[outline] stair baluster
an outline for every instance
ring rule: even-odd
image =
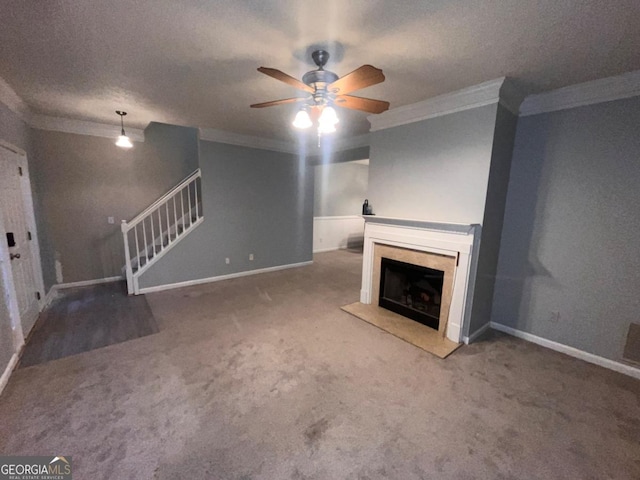
[[[129,222],[123,220],[121,227],[125,251],[125,266],[128,290],[129,294],[139,294],[138,280],[141,274],[157,261],[184,236],[203,221],[201,199],[201,188],[197,187],[202,175],[199,168]],[[178,214],[177,199],[180,195],[180,214]],[[130,246],[135,241],[134,255],[132,255]],[[150,239],[147,235],[147,224],[149,222]],[[128,237],[133,229],[133,239]],[[187,199],[187,204],[185,209],[185,194]],[[141,236],[137,231],[142,228]],[[173,210],[173,219],[171,215],[171,206]]]

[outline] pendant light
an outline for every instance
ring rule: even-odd
[[[121,120],[121,134],[115,143],[119,147],[127,149],[134,147],[130,139],[125,133],[123,122],[123,118],[128,112],[120,111],[119,110],[115,112],[120,116]]]

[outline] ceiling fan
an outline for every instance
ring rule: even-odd
[[[265,67],[259,67],[258,71],[307,93],[305,97],[295,97],[250,105],[253,109],[293,103],[303,103],[302,107],[296,116],[293,125],[299,128],[307,128],[313,125],[311,117],[318,120],[318,135],[334,132],[338,119],[333,106],[363,111],[376,114],[386,111],[389,107],[389,102],[349,95],[353,91],[381,83],[385,80],[382,70],[369,65],[364,65],[341,78],[333,72],[324,69],[330,55],[326,50],[315,50],[311,56],[318,69],[307,72],[303,77],[301,81],[279,70]]]

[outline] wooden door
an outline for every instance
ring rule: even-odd
[[[32,240],[35,233],[29,226],[30,222],[27,213],[24,188],[24,176],[26,172],[26,158],[3,147],[0,147],[0,205],[6,238],[0,240],[6,242],[9,250],[12,275],[23,333],[25,338],[36,321],[39,311],[39,300],[42,293],[38,291],[36,280],[34,256],[31,250]]]

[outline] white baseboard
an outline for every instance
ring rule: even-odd
[[[278,266],[240,272],[231,274],[192,280],[162,285],[143,288],[140,288],[139,293],[144,294],[179,288],[220,281],[237,278],[282,270],[307,266],[312,264],[312,261],[298,263],[282,265]]]
[[[469,345],[467,344],[472,343],[478,338],[482,335],[491,327],[491,323],[489,322],[488,322],[469,336],[463,336],[463,340],[464,344]]]
[[[49,290],[49,291],[45,297],[44,300],[42,304],[41,311],[43,310],[51,304],[58,296],[58,290],[54,284]]]
[[[539,345],[568,355],[602,367],[640,379],[640,368],[638,368],[583,351],[573,347],[546,339],[541,337],[494,322],[490,323],[491,328]]]
[[[124,276],[114,276],[112,277],[108,277],[97,279],[83,281],[64,283],[56,284],[51,288],[62,289],[94,285],[99,284],[107,283],[124,280]]]
[[[328,247],[330,248],[325,248],[313,250],[312,254],[313,253],[322,253],[332,251],[336,251],[342,249],[346,249],[342,247]]]
[[[14,353],[11,358],[4,371],[0,379],[0,395],[5,388],[14,369],[17,364],[20,356],[16,353]]]

